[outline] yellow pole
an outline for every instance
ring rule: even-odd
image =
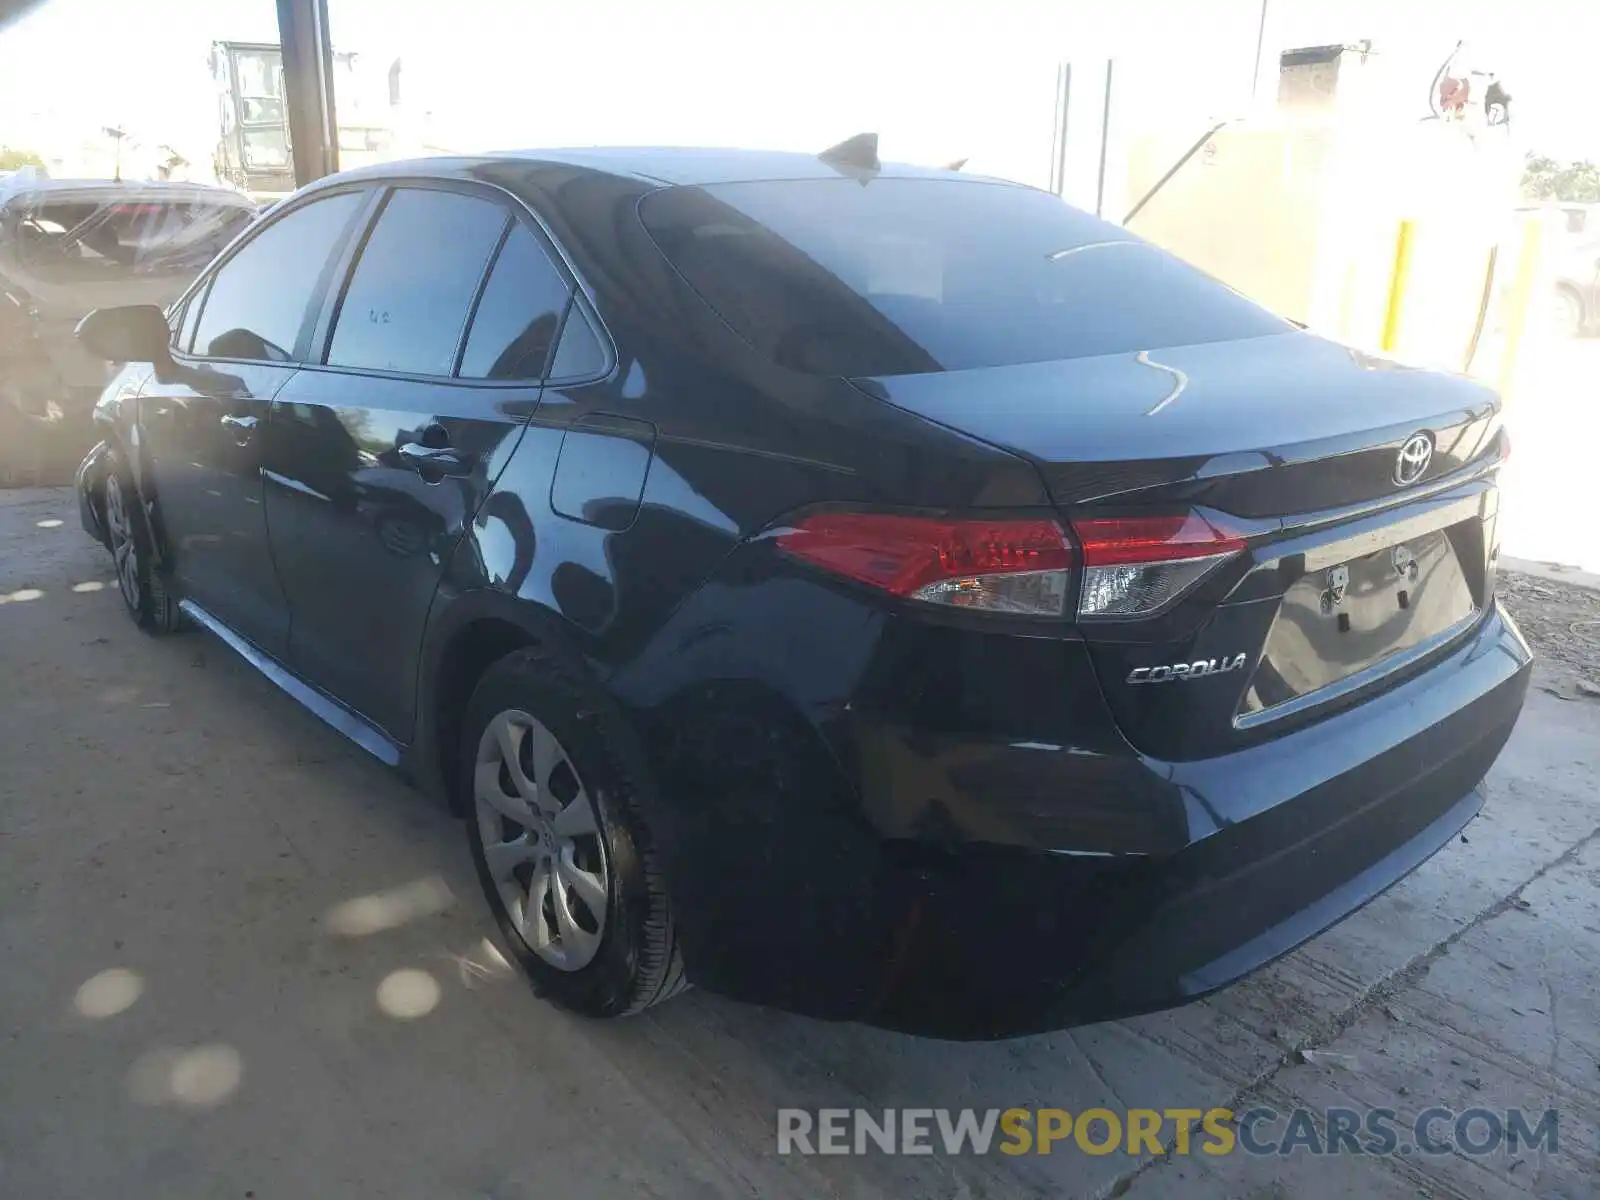
[[[1399,225],[1387,307],[1380,346],[1385,353],[1392,353],[1398,347],[1402,312],[1410,282],[1411,262],[1411,251],[1414,228],[1414,221],[1402,220]]]
[[[1528,309],[1531,303],[1540,268],[1543,228],[1542,222],[1536,217],[1524,221],[1516,269],[1505,310],[1505,336],[1499,380],[1499,389],[1503,397],[1510,391],[1514,378],[1520,346],[1526,330]]]

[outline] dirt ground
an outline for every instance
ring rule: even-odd
[[[1600,1166],[1600,702],[1577,693],[1576,679],[1593,678],[1592,597],[1507,576],[1502,589],[1545,661],[1518,728],[1485,784],[1486,809],[1461,838],[1365,910],[1263,972],[1201,1003],[1150,1017],[999,1044],[942,1044],[756,1010],[696,991],[638,1018],[603,1025],[574,1020],[535,1000],[492,949],[459,825],[200,633],[156,640],[136,632],[120,610],[106,555],[81,532],[67,491],[0,492],[0,1120],[0,1197],[293,1200],[338,1196],[519,1200],[524,1197],[1199,1197],[1203,1200],[1541,1196],[1594,1198]],[[774,1127],[778,1107],[1248,1107],[1273,1106],[1558,1110],[1560,1139],[1555,1153],[1418,1156],[1087,1155],[1066,1144],[1050,1155],[778,1157]]]
[[[1506,571],[1501,574],[1496,590],[1541,659],[1544,670],[1539,685],[1549,693],[1567,699],[1585,699],[1600,703],[1600,590],[1567,583],[1555,579]]]

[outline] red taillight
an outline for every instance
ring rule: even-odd
[[[788,553],[830,571],[902,597],[952,606],[1018,614],[1060,616],[1064,611],[1074,556],[1058,524],[1048,519],[952,519],[876,513],[836,512],[812,514],[778,535],[777,545]]]
[[[1217,526],[1195,511],[1176,515],[1117,517],[1080,517],[1071,524],[1082,545],[1084,574],[1078,614],[1087,618],[1125,618],[1149,616],[1167,607],[1228,557],[1246,548],[1245,538]]]
[[[1195,512],[1177,515],[1074,519],[1072,526],[1083,548],[1083,561],[1086,566],[1102,566],[1180,560],[1235,552],[1246,547],[1243,538],[1220,529]]]
[[[776,536],[780,549],[813,565],[904,598],[977,610],[1035,616],[1065,616],[1074,567],[1083,566],[1079,616],[1114,618],[1147,616],[1164,609],[1223,561],[1246,547],[1244,538],[1195,512],[1174,515],[1076,518],[1071,525],[1083,545],[1080,559],[1055,521],[1047,519],[934,518],[885,513],[833,512],[812,514]]]

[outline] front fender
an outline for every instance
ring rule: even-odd
[[[78,466],[74,480],[79,506],[80,520],[85,531],[93,538],[109,548],[109,542],[104,520],[102,499],[104,484],[112,456],[112,450],[103,439],[94,445]]]
[[[98,511],[100,490],[107,472],[113,464],[121,466],[134,490],[152,542],[155,569],[167,569],[165,532],[161,517],[156,480],[144,444],[140,419],[140,397],[154,371],[148,364],[127,364],[115,374],[93,407],[92,419],[101,441],[80,466],[78,475],[81,506],[87,493],[89,507],[95,511],[98,527],[89,531],[104,542],[103,514]]]

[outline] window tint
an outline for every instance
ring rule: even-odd
[[[881,178],[863,184],[847,179],[749,183],[665,189],[645,198],[640,215],[662,250],[708,303],[748,341],[785,367],[818,374],[886,375],[962,369],[1116,353],[1282,332],[1290,326],[1180,260],[1041,191],[969,181]]]
[[[213,280],[196,328],[193,351],[201,356],[286,361],[293,357],[298,337],[312,304],[320,301],[325,284],[323,274],[331,256],[366,197],[359,193],[343,193],[310,203],[264,228],[221,267]]]
[[[570,292],[534,235],[522,224],[514,224],[496,259],[474,317],[459,372],[463,378],[500,379],[541,379]]]
[[[581,306],[574,302],[564,327],[549,377],[555,380],[571,380],[592,377],[605,367],[605,354],[598,336]]]
[[[509,218],[497,204],[456,193],[404,188],[392,194],[360,256],[341,306],[327,362],[343,366],[445,376],[451,375],[470,306],[488,262]]]

